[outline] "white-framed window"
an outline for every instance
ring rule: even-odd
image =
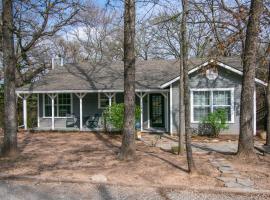
[[[54,109],[55,117],[64,118],[73,113],[73,107],[72,105],[73,99],[71,94],[63,93],[59,94],[58,93],[54,101]],[[48,118],[52,117],[52,103],[51,99],[47,94],[43,94],[43,117]]]
[[[109,98],[106,94],[102,93],[98,93],[98,108],[100,109],[104,109],[109,106]],[[112,98],[112,103],[115,103],[115,94]]]
[[[197,123],[199,122],[211,112],[213,112],[218,109],[221,108],[225,109],[227,114],[227,122],[230,123],[234,123],[234,88],[207,88],[205,89],[191,89],[191,123]]]

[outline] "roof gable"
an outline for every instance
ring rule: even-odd
[[[230,71],[242,76],[243,74],[243,72],[242,71],[238,69],[223,63],[219,61],[214,59],[210,59],[210,60],[205,62],[194,68],[189,70],[188,74],[191,74],[197,71],[210,64],[215,62],[216,65]],[[172,84],[173,83],[179,80],[180,77],[178,76],[173,79],[167,82],[166,82],[159,87],[164,88],[165,88]],[[255,82],[265,86],[267,86],[267,83],[257,78],[255,78]]]

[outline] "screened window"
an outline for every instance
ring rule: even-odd
[[[210,92],[208,91],[194,91],[193,96],[193,97],[194,121],[199,121],[209,114],[211,109],[210,100]]]
[[[54,106],[54,111],[55,117],[65,117],[70,114],[72,113],[72,99],[71,94],[58,94],[55,99]],[[52,109],[51,105],[52,105],[51,99],[48,95],[44,95],[44,116],[47,117],[52,117]]]
[[[225,109],[227,114],[227,121],[229,122],[233,122],[233,91],[232,89],[228,90],[224,89],[224,90],[209,89],[207,90],[203,90],[195,91],[197,90],[192,91],[193,98],[192,105],[192,114],[191,118],[193,122],[199,122],[211,112],[212,112],[220,108]]]
[[[103,109],[109,106],[109,98],[103,93],[98,93],[98,105],[99,109]],[[115,102],[115,96],[112,97],[112,102]]]
[[[57,100],[58,98],[58,116],[61,117],[66,117],[67,115],[71,114],[71,95],[69,94],[59,94]]]
[[[231,91],[213,91],[213,109],[214,111],[220,108],[225,109],[227,114],[227,121],[231,121],[231,110],[232,106],[231,95]]]

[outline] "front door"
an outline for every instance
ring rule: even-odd
[[[164,96],[161,94],[150,94],[150,115],[151,127],[164,127]]]

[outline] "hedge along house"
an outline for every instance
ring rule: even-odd
[[[38,95],[37,120],[37,130],[66,130],[73,129],[82,131],[87,130],[103,130],[103,124],[100,117],[94,127],[91,123],[95,116],[101,116],[105,108],[113,103],[119,103],[123,102],[123,62],[115,62],[110,64],[100,64],[95,66],[85,63],[64,64],[51,70],[37,81],[17,89],[18,96],[23,99],[23,104],[24,128],[27,129],[27,97],[32,94]],[[205,116],[219,108],[225,108],[227,115],[229,129],[223,132],[226,134],[239,134],[240,101],[242,74],[242,68],[241,59],[237,57],[223,57],[215,59],[190,59],[188,63],[189,69],[190,85],[191,117],[191,125],[194,129],[198,129],[201,121]],[[151,132],[167,132],[171,134],[177,133],[179,125],[179,61],[173,60],[150,60],[144,61],[138,60],[136,63],[136,104],[141,106],[140,130]],[[256,131],[256,95],[254,92],[254,130],[254,134]],[[256,78],[256,88],[264,87],[268,84]],[[69,126],[68,122],[76,116],[73,126]]]

